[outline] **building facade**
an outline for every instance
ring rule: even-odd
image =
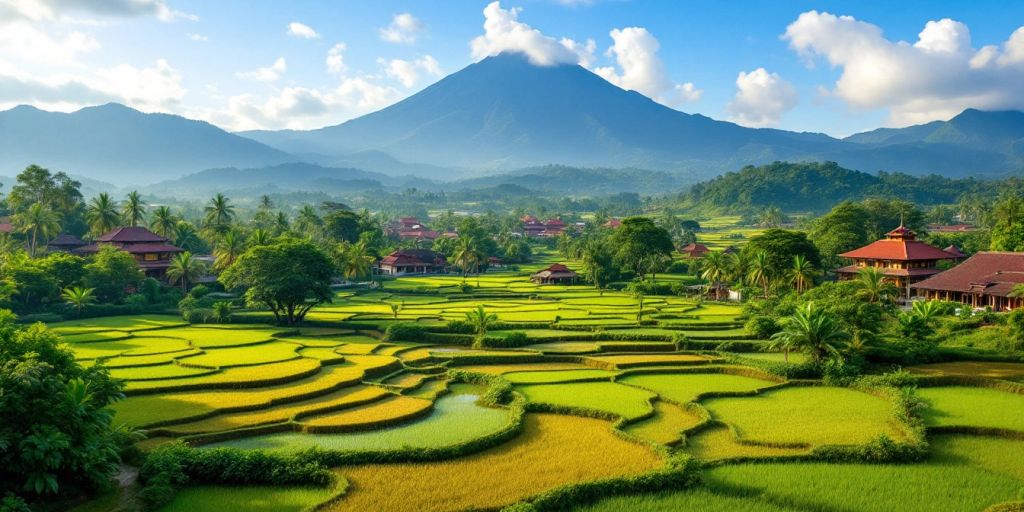
[[[1024,253],[1006,252],[979,252],[952,268],[910,286],[913,290],[928,299],[960,302],[974,308],[990,308],[994,311],[1007,311],[1024,306],[1024,298],[1011,296],[1015,286],[1024,284]]]
[[[441,254],[430,250],[420,249],[404,249],[395,251],[380,260],[377,266],[378,273],[393,276],[411,274],[439,273],[444,271],[447,266],[446,258]]]
[[[902,225],[886,234],[884,239],[876,241],[869,245],[838,255],[851,261],[851,264],[835,270],[840,280],[855,279],[859,270],[871,267],[879,270],[885,275],[885,280],[897,286],[901,291],[904,299],[910,298],[912,293],[912,285],[942,272],[937,266],[938,261],[955,259],[955,255],[916,239],[916,233]]]
[[[134,257],[141,271],[148,277],[163,278],[175,255],[184,251],[180,248],[169,244],[169,240],[145,228],[133,226],[129,227],[119,227],[97,238],[94,243],[77,248],[73,252],[86,255],[96,254],[103,246],[111,246],[129,253]]]

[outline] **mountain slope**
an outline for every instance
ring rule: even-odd
[[[345,153],[373,150],[382,151],[404,161],[482,169],[509,169],[554,163],[608,167],[634,167],[711,172],[730,169],[750,160],[805,159],[843,143],[826,136],[766,129],[752,129],[670,109],[634,92],[624,91],[578,65],[536,67],[517,54],[502,54],[469,66],[397,104],[339,125],[310,131],[242,132],[246,136],[290,152]]]
[[[229,133],[208,123],[165,114],[145,114],[117,103],[81,109],[72,113],[49,112],[26,106],[21,106],[0,113],[0,167],[11,175],[34,163],[48,168],[121,184],[134,183],[150,183],[211,167],[267,165],[291,161],[295,158],[281,151],[252,140]]]
[[[383,183],[400,184],[405,182],[382,174],[350,168],[325,167],[306,163],[288,163],[257,168],[243,168],[229,167],[208,169],[176,179],[156,183],[142,190],[154,194],[170,194],[182,197],[206,197],[215,192],[230,192],[234,195],[252,197],[271,192],[300,191],[321,191],[329,193],[339,193],[361,190],[381,188]]]

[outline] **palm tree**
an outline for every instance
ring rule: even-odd
[[[48,240],[58,233],[60,229],[59,214],[47,208],[40,201],[32,204],[25,210],[15,215],[12,220],[14,225],[19,232],[30,233],[29,244],[29,253],[35,257],[40,239]]]
[[[873,267],[866,267],[859,270],[857,274],[857,279],[858,287],[857,296],[862,299],[870,303],[890,302],[896,298],[899,294],[899,289],[893,284],[885,279],[885,275],[883,271]]]
[[[314,207],[310,205],[305,205],[300,210],[295,220],[295,226],[298,231],[305,234],[310,235],[318,231],[323,222],[318,215]]]
[[[132,191],[127,196],[122,213],[124,220],[131,226],[137,226],[143,223],[145,219],[146,207],[137,191]]]
[[[63,288],[61,296],[67,304],[73,306],[76,310],[79,318],[81,318],[84,307],[96,302],[96,298],[94,294],[94,288],[73,287]]]
[[[816,273],[814,268],[810,261],[803,255],[795,255],[793,265],[789,272],[790,276],[798,294],[803,294],[801,293],[813,285],[813,280]]]
[[[590,239],[583,246],[580,257],[583,271],[598,290],[602,290],[606,284],[605,277],[607,273],[604,262],[608,260],[607,250],[600,240]]]
[[[187,291],[189,284],[202,275],[204,269],[201,261],[193,257],[191,252],[185,251],[177,255],[173,258],[167,271],[167,275],[172,283],[180,283],[183,291]]]
[[[767,254],[763,250],[754,254],[753,258],[750,262],[750,266],[747,275],[748,280],[751,284],[762,287],[764,291],[764,297],[768,299],[770,278],[772,270]]]
[[[487,313],[483,305],[478,305],[476,309],[465,313],[466,321],[473,328],[477,335],[477,340],[473,343],[478,346],[482,344],[483,340],[487,333],[488,329],[498,322],[498,315],[491,313]]]
[[[274,222],[274,228],[276,232],[280,233],[284,233],[290,230],[290,223],[288,215],[284,211],[279,211],[276,216]]]
[[[118,210],[117,202],[111,199],[108,193],[100,193],[98,196],[93,198],[87,207],[85,217],[93,234],[98,235],[108,232],[121,224],[122,220],[121,216]]]
[[[174,245],[183,249],[190,250],[200,245],[201,241],[195,227],[190,223],[181,219],[175,225],[173,236]]]
[[[708,287],[714,286],[716,300],[720,300],[720,290],[718,285],[727,270],[728,263],[723,253],[719,252],[708,252],[702,259],[701,267],[702,269],[701,277],[708,282]]]
[[[216,231],[224,231],[236,215],[234,206],[230,204],[230,200],[222,193],[218,193],[210,201],[209,205],[204,208],[206,225]]]
[[[361,243],[355,244],[345,244],[339,248],[340,256],[340,263],[342,275],[349,281],[363,278],[371,274],[374,258],[370,255],[367,247]]]
[[[159,235],[169,239],[174,237],[176,225],[179,219],[173,214],[169,206],[158,206],[153,212],[150,227]]]
[[[839,356],[841,349],[850,338],[850,333],[845,330],[841,326],[829,312],[815,307],[814,303],[810,302],[803,308],[798,309],[784,324],[783,330],[773,335],[769,347],[774,348],[783,348],[785,352],[785,359],[788,363],[788,350],[795,349],[807,353],[815,362],[819,362],[828,356]]]
[[[250,246],[261,246],[268,245],[271,243],[272,237],[268,230],[258,228],[253,230],[250,236]]]
[[[228,229],[216,244],[214,254],[216,259],[214,268],[218,270],[224,270],[234,262],[246,249],[246,242],[244,234],[236,229]]]
[[[455,250],[453,254],[453,261],[459,266],[462,271],[463,279],[471,269],[477,269],[483,258],[478,246],[479,244],[475,237],[469,236],[460,236],[456,242]]]

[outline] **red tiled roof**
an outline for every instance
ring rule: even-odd
[[[885,239],[876,241],[868,245],[839,255],[846,258],[857,259],[868,259],[902,261],[931,260],[953,259],[952,255],[940,249],[920,241],[900,239]]]
[[[438,238],[439,234],[438,232],[430,230],[404,230],[399,232],[399,238],[434,239]]]
[[[398,250],[381,259],[380,264],[391,266],[420,266],[443,265],[446,263],[445,257],[438,253],[428,250]]]
[[[167,242],[166,238],[162,237],[143,227],[130,226],[126,227],[118,227],[95,239],[99,242],[114,242],[127,243],[150,242]]]
[[[47,243],[47,246],[66,247],[80,247],[86,245],[86,242],[72,235],[64,233],[61,233]]]
[[[184,250],[175,246],[164,243],[134,243],[121,246],[112,245],[116,248],[132,254],[157,253],[173,253],[184,252]],[[75,252],[88,253],[93,253],[98,252],[103,244],[92,244],[80,247]]]
[[[573,271],[564,265],[559,263],[555,263],[543,270],[554,272],[571,272]]]
[[[1015,284],[1024,284],[1024,253],[1002,252],[979,252],[958,265],[921,282],[911,285],[912,288],[931,290],[980,293],[985,295],[1008,296]]]
[[[679,250],[681,253],[689,255],[691,257],[698,258],[711,251],[706,245],[698,243],[690,243]]]
[[[954,245],[950,245],[943,250],[956,258],[963,258],[967,256]]]
[[[605,227],[614,228],[621,226],[621,220],[617,219],[611,219],[604,224]]]

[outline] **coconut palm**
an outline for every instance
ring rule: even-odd
[[[803,255],[795,255],[793,265],[790,270],[789,274],[798,294],[803,294],[801,293],[813,285],[813,280],[816,273],[812,263]]]
[[[893,301],[899,294],[899,289],[893,284],[885,279],[885,275],[883,271],[873,267],[866,267],[859,270],[857,274],[857,281],[858,287],[857,296],[862,299],[870,303],[889,302]]]
[[[122,223],[122,218],[118,210],[118,204],[106,193],[101,193],[92,199],[86,209],[85,218],[90,227],[91,232],[95,235],[100,235],[110,231]]]
[[[316,233],[320,228],[322,224],[322,219],[318,216],[314,207],[310,205],[305,205],[300,210],[295,220],[295,227],[298,232],[310,235]]]
[[[720,300],[720,289],[718,285],[728,269],[728,261],[724,254],[720,252],[709,252],[702,258],[701,267],[701,277],[708,282],[708,287],[714,287],[716,300]]]
[[[460,236],[456,241],[455,249],[453,255],[453,260],[455,264],[459,266],[462,271],[463,279],[467,274],[471,270],[477,271],[484,258],[482,252],[479,248],[479,244],[476,238],[471,236]]]
[[[816,307],[811,301],[803,308],[798,309],[791,317],[786,320],[781,331],[773,335],[769,347],[774,348],[783,348],[785,353],[785,359],[788,363],[788,352],[795,349],[806,353],[816,362],[820,362],[828,356],[839,356],[840,351],[851,337],[849,332],[843,329],[831,313]]]
[[[174,238],[175,228],[179,219],[173,214],[169,206],[158,206],[152,213],[152,219],[150,224],[150,228],[159,235],[169,239]]]
[[[474,330],[477,335],[477,344],[480,344],[487,333],[488,329],[498,322],[498,315],[491,313],[487,313],[483,305],[478,305],[476,309],[465,313],[466,321]]]
[[[128,194],[122,210],[122,216],[126,223],[131,226],[137,226],[144,223],[146,211],[146,207],[137,191],[133,191]]]
[[[218,301],[213,303],[212,307],[214,320],[219,323],[230,323],[232,314],[232,303],[229,301]]]
[[[756,286],[762,287],[764,292],[764,297],[767,298],[769,294],[769,286],[772,269],[767,254],[763,250],[755,253],[749,265],[749,269],[747,273],[748,282]]]
[[[271,236],[270,232],[264,229],[257,228],[253,230],[250,236],[249,240],[250,246],[260,246],[269,245],[273,237]]]
[[[194,282],[205,271],[203,263],[194,257],[191,252],[186,251],[176,255],[171,262],[166,274],[172,283],[180,283],[183,291],[187,291],[190,283]]]
[[[222,193],[218,193],[210,201],[208,205],[204,208],[206,225],[216,231],[222,231],[227,229],[227,227],[235,217],[235,209],[228,198]]]
[[[200,246],[201,241],[195,227],[190,223],[180,219],[175,225],[172,238],[175,246],[188,250],[192,250]]]
[[[274,230],[278,233],[284,233],[290,230],[290,221],[288,216],[284,211],[279,211],[276,216],[274,220]]]
[[[340,269],[343,276],[348,280],[355,280],[364,278],[371,274],[374,259],[365,245],[361,243],[355,244],[344,244],[340,249]]]
[[[233,263],[246,249],[246,240],[244,234],[236,229],[228,229],[215,245],[214,255],[216,259],[213,267],[218,270],[224,270]]]
[[[63,288],[61,295],[65,302],[75,308],[80,319],[82,312],[85,306],[95,303],[97,299],[94,294],[94,288],[73,287]]]
[[[28,208],[14,216],[12,220],[15,228],[20,232],[29,234],[29,253],[35,257],[40,239],[48,240],[58,233],[60,229],[59,214],[45,207],[41,202],[31,204]]]

